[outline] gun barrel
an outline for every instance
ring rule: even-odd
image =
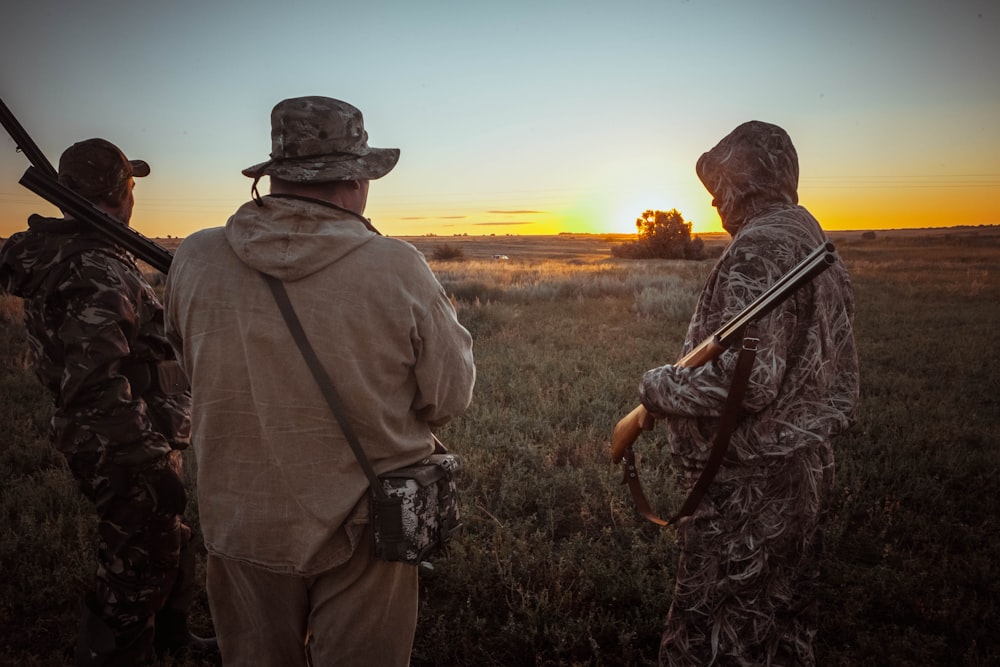
[[[779,278],[776,282],[732,319],[674,364],[684,368],[701,366],[716,358],[737,341],[748,325],[769,312],[800,287],[834,264],[836,260],[833,243],[826,242],[816,248],[798,264]],[[648,415],[641,404],[616,424],[611,440],[611,456],[614,463],[621,461],[626,451],[635,441],[642,431],[649,428]]]
[[[30,163],[45,173],[45,175],[53,179],[57,179],[57,172],[55,168],[38,147],[4,102],[0,99],[0,122],[14,141],[17,147],[28,159]]]
[[[173,256],[168,250],[97,208],[90,201],[43,173],[37,167],[29,167],[20,180],[20,184],[75,218],[89,224],[96,230],[164,274],[168,272]]]
[[[89,201],[58,182],[58,172],[2,100],[0,100],[0,121],[19,149],[28,159],[31,164],[20,180],[20,184],[75,218],[91,225],[95,230],[163,273],[167,273],[172,261],[172,254],[166,249],[98,209]]]
[[[834,264],[836,260],[834,253],[835,247],[831,242],[825,242],[816,248],[802,261],[783,275],[770,287],[752,302],[737,316],[714,333],[714,337],[723,349],[730,347],[749,324],[767,314],[799,288]]]

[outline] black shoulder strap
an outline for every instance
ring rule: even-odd
[[[356,434],[347,418],[333,383],[320,362],[303,329],[282,282],[274,277],[261,273],[268,285],[290,332],[304,359],[350,445],[372,488],[381,499],[387,498],[385,491],[361,446]]]

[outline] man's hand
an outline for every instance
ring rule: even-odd
[[[183,480],[175,469],[169,465],[161,465],[157,464],[139,474],[139,478],[149,491],[154,503],[154,511],[161,514],[171,514],[182,515],[186,509],[187,495]]]
[[[172,456],[169,454],[138,470],[130,467],[118,465],[110,465],[107,474],[111,489],[116,494],[127,497],[135,494],[140,490],[144,490],[152,500],[154,513],[182,515],[186,508],[187,494],[179,468],[172,462]]]

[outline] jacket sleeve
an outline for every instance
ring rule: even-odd
[[[643,375],[640,385],[640,396],[643,403],[654,416],[719,417],[727,398],[741,343],[737,343],[715,360],[700,367],[689,368],[667,365],[651,369]],[[724,260],[713,286],[702,295],[690,329],[686,349],[690,349],[715,330],[731,320],[784,273],[784,269],[752,248],[748,249],[734,248]],[[788,299],[755,324],[758,350],[743,405],[747,412],[759,412],[772,403],[779,393],[785,372],[790,347],[794,344],[797,317],[795,299]]]
[[[413,342],[416,357],[415,372],[417,384],[417,391],[412,407],[420,419],[427,422],[432,426],[439,426],[462,414],[470,404],[476,374],[473,356],[471,335],[458,321],[455,309],[439,285],[438,291],[422,320],[418,322]]]
[[[84,274],[74,276],[62,289],[66,302],[66,312],[55,334],[63,349],[64,366],[54,419],[56,427],[75,432],[73,438],[97,437],[110,464],[141,468],[163,457],[171,448],[164,436],[154,431],[144,401],[132,395],[130,383],[121,372],[122,362],[129,357],[138,326],[137,301],[128,292],[128,282],[111,271],[111,280],[92,280]]]

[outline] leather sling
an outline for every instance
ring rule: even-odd
[[[632,446],[626,448],[623,458],[625,469],[623,483],[627,484],[640,515],[651,522],[663,526],[671,525],[694,512],[718,471],[727,452],[730,438],[740,417],[740,407],[746,392],[759,341],[755,336],[751,325],[745,335],[731,382],[729,392],[720,417],[719,427],[706,465],[679,511],[669,519],[665,520],[657,516],[643,490],[639,479],[636,458]]]

